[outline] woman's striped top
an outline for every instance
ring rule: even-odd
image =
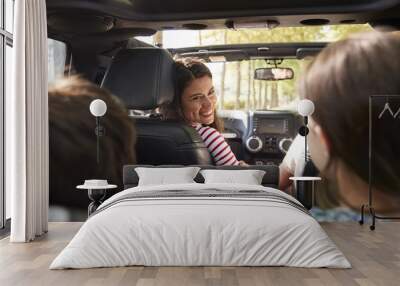
[[[198,132],[202,138],[205,144],[213,158],[216,165],[240,165],[235,155],[232,151],[230,147],[225,140],[222,134],[212,127],[199,125],[193,126]]]

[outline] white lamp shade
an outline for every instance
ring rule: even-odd
[[[105,102],[103,100],[99,99],[96,99],[92,101],[90,105],[90,111],[93,116],[99,117],[103,116],[106,112],[107,110],[107,106]]]
[[[304,99],[300,101],[297,108],[299,114],[303,116],[311,116],[315,109],[314,104],[311,100],[305,99]]]

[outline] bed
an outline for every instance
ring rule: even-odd
[[[252,166],[251,169],[265,170],[261,185],[254,185],[231,183],[199,183],[203,180],[200,174],[195,177],[196,183],[164,184],[145,186],[137,186],[139,178],[134,165],[124,166],[124,184],[126,189],[105,201],[98,209],[84,224],[72,240],[50,265],[50,269],[109,267],[136,265],[153,266],[277,266],[351,268],[350,264],[342,253],[330,239],[317,222],[296,199],[276,189],[279,176],[279,168],[272,166]],[[202,169],[214,169],[219,167],[201,166]],[[221,169],[240,169],[241,167],[227,167]]]

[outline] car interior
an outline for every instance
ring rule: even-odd
[[[174,97],[172,66],[174,59],[189,57],[200,59],[206,63],[264,61],[269,73],[275,68],[283,68],[288,60],[301,61],[315,56],[329,42],[302,42],[276,43],[272,42],[190,46],[179,48],[166,48],[140,41],[140,37],[155,35],[159,31],[171,31],[178,30],[201,31],[218,29],[229,30],[258,28],[271,29],[290,27],[311,27],[325,25],[358,24],[368,23],[373,27],[388,26],[395,29],[399,27],[400,6],[398,1],[386,0],[369,1],[365,0],[349,1],[339,4],[335,1],[309,0],[306,5],[300,1],[281,1],[277,3],[262,1],[243,2],[235,1],[205,1],[197,3],[190,1],[119,1],[115,0],[91,1],[73,1],[47,0],[48,38],[65,43],[67,48],[64,74],[77,73],[108,90],[120,99],[130,111],[132,122],[135,126],[137,139],[135,149],[137,156],[137,164],[161,165],[166,164],[191,165],[202,165],[213,164],[213,160],[197,132],[183,123],[162,120],[157,114],[157,108]],[[224,123],[224,136],[237,158],[251,165],[279,165],[302,124],[302,119],[293,108],[279,109],[256,108],[248,111],[236,110],[217,110]],[[253,69],[254,78],[265,81]]]
[[[308,0],[252,1],[220,0],[187,1],[171,0],[0,0],[0,171],[0,285],[380,285],[397,286],[400,269],[400,233],[398,228],[400,197],[399,134],[400,120],[400,0]]]
[[[224,130],[226,138],[236,156],[241,159],[253,165],[279,165],[292,141],[296,135],[303,119],[293,110],[269,110],[257,109],[245,112],[241,111],[225,112],[220,112],[220,116],[224,123]],[[321,42],[314,43],[292,43],[236,44],[169,49],[170,53],[176,58],[194,57],[203,60],[208,63],[222,60],[225,62],[246,62],[254,60],[266,61],[266,63],[278,63],[283,66],[285,65],[285,59],[300,60],[314,56],[328,44]]]

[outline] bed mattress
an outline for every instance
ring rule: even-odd
[[[349,268],[350,264],[342,253],[330,239],[318,223],[299,202],[292,197],[276,189],[261,186],[229,184],[200,184],[194,183],[158,186],[147,186],[128,189],[115,195],[103,203],[98,209],[84,224],[72,240],[50,265],[50,269],[109,267],[136,265],[153,266],[279,266]]]

